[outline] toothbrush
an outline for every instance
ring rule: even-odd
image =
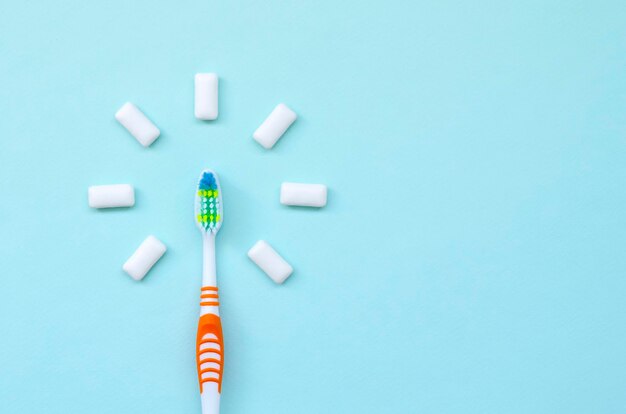
[[[201,173],[196,194],[195,209],[196,222],[201,231],[203,240],[203,261],[202,284],[200,300],[200,315],[196,343],[196,360],[201,397],[202,409],[202,414],[219,414],[224,352],[221,322],[219,315],[219,299],[216,278],[215,243],[215,237],[222,224],[222,204],[220,186],[217,176],[212,170],[205,170]]]

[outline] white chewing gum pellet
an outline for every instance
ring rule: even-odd
[[[324,207],[327,202],[327,186],[320,184],[310,184],[285,182],[281,184],[280,201],[283,205],[295,206],[318,207]]]
[[[89,207],[94,208],[132,207],[135,203],[134,187],[128,184],[118,184],[116,185],[108,185],[90,186],[88,189],[88,197]]]
[[[123,270],[134,279],[138,281],[143,279],[148,272],[166,251],[166,246],[154,236],[150,235],[145,239],[131,257],[127,260],[123,266]]]
[[[275,282],[279,284],[283,283],[291,274],[293,270],[292,266],[287,263],[265,240],[259,240],[248,252],[248,257],[255,263]]]
[[[271,149],[280,138],[297,118],[297,114],[285,105],[281,103],[277,106],[253,134],[253,138],[266,149]]]
[[[153,143],[160,136],[160,131],[134,104],[127,102],[116,112],[115,117],[119,123],[123,126],[138,140],[142,146],[147,147]]]
[[[197,73],[195,76],[195,102],[194,109],[195,117],[201,120],[215,120],[218,116],[218,76],[214,73]]]

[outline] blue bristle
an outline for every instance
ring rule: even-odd
[[[217,188],[217,186],[215,178],[213,174],[209,172],[204,172],[199,184],[199,189],[207,190],[208,189],[212,189],[212,190]]]

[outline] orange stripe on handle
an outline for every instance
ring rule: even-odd
[[[214,338],[209,338],[202,340],[202,342],[198,345],[213,344],[217,344],[218,346],[218,348],[221,344],[219,340]],[[202,351],[206,350],[207,349],[216,349],[214,348],[198,348]],[[218,349],[218,351],[221,351],[221,349]]]
[[[202,374],[209,373],[216,373],[219,375],[221,375],[221,371],[220,369],[212,368],[206,368],[199,371],[199,375],[202,376]]]
[[[203,306],[219,306],[219,302],[201,302],[200,305]]]
[[[201,388],[201,393],[202,391],[202,384],[206,383],[207,382],[214,382],[218,384],[218,388],[220,391],[221,394],[221,376],[219,379],[211,377],[207,377],[202,379]]]
[[[221,360],[213,358],[203,358],[205,359],[201,359],[197,362],[201,365],[205,363],[214,363],[221,364]],[[205,353],[201,351],[200,354]],[[218,352],[213,352],[216,353]],[[220,355],[221,357],[221,354]]]
[[[217,294],[203,294],[199,297],[204,298],[219,298],[219,295]]]
[[[198,378],[201,394],[203,390],[204,383],[209,382],[214,382],[218,384],[218,392],[221,392],[223,368],[223,339],[221,323],[219,316],[209,313],[201,316],[199,321],[196,344],[196,358],[198,374]],[[208,352],[211,352],[220,355],[220,360],[212,358],[200,359],[200,355]],[[213,362],[218,364],[219,368],[213,368],[201,369],[201,365],[207,362]],[[212,377],[206,378],[202,378],[202,374],[206,372],[213,372],[218,374],[216,379]],[[219,348],[210,348],[200,349],[203,344],[216,344]],[[213,334],[216,338],[203,338],[208,334]]]
[[[201,300],[200,305],[203,306],[219,306],[219,296],[217,293],[217,287],[210,286],[206,286],[201,288],[201,297],[200,295]]]

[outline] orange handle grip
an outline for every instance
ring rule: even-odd
[[[221,394],[221,389],[223,369],[224,349],[222,329],[220,317],[212,313],[206,313],[201,316],[199,320],[196,343],[196,358],[200,391],[202,393],[206,383],[212,382],[217,383],[218,390]],[[201,306],[218,306],[218,301],[217,288],[213,287],[203,287],[201,297]]]

